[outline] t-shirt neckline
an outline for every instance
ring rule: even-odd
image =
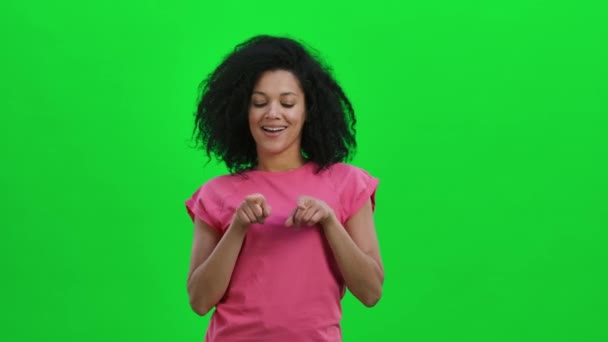
[[[267,175],[284,175],[296,173],[306,170],[314,164],[312,161],[306,161],[304,164],[296,168],[291,169],[282,171],[269,171],[253,169],[254,170],[250,170],[246,173],[254,174]]]

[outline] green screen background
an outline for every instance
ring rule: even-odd
[[[6,1],[0,3],[1,145],[1,341],[202,341],[208,320],[190,311],[185,286],[193,229],[182,202],[207,179],[225,172],[223,165],[207,163],[203,153],[190,147],[197,85],[235,44],[259,32],[301,38],[321,52],[354,104],[358,118],[358,153],[352,162],[382,180],[378,190],[376,220],[386,272],[384,297],[374,309],[363,308],[350,294],[344,300],[343,334],[346,341],[608,341],[607,203],[608,11],[604,1],[502,1],[338,2],[74,1]]]

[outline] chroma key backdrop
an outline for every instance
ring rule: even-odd
[[[208,160],[190,139],[199,82],[240,42],[256,34],[284,35],[302,40],[319,51],[356,107],[358,150],[352,162],[380,179],[375,219],[386,274],[383,297],[374,308],[364,308],[349,292],[343,301],[343,341],[482,342],[608,342],[608,9],[605,1],[522,0],[502,1],[155,1],[151,0],[31,1],[4,0],[0,5],[0,140],[1,144],[0,191],[1,200],[0,231],[0,341],[202,341],[210,316],[198,317],[189,307],[186,284],[193,230],[183,202],[204,182],[227,171],[222,164]]]

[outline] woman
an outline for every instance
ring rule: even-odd
[[[346,288],[367,307],[375,306],[381,296],[384,274],[373,219],[377,180],[362,169],[342,163],[350,157],[356,144],[354,134],[355,117],[351,103],[328,70],[299,43],[289,38],[257,36],[239,45],[204,82],[196,116],[197,137],[209,156],[219,157],[230,170],[230,174],[214,178],[201,186],[185,204],[194,224],[194,237],[187,286],[191,306],[197,314],[204,315],[215,307],[206,335],[206,341],[341,341],[341,301]]]

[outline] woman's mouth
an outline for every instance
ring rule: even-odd
[[[273,136],[279,135],[279,134],[288,127],[284,126],[262,126],[262,129],[266,135]]]

